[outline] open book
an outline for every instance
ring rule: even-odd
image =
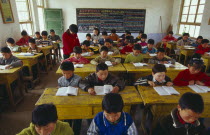
[[[72,95],[77,96],[78,94],[78,88],[73,87],[69,86],[67,87],[63,87],[59,88],[56,94],[56,96],[65,96]]]
[[[108,66],[113,66],[111,62],[112,61],[105,61],[105,64]]]
[[[108,54],[109,55],[113,55],[113,52],[109,51]]]
[[[138,62],[139,63],[134,63],[132,64],[136,67],[147,66],[147,64],[146,63],[142,63]]]
[[[76,68],[80,68],[84,67],[84,64],[75,64],[74,67]]]
[[[0,69],[3,70],[5,70],[7,65],[0,65]]]
[[[210,88],[206,86],[203,86],[195,84],[196,85],[188,85],[188,87],[189,87],[194,91],[197,93],[205,93],[210,92]]]
[[[181,94],[172,87],[170,86],[156,86],[158,87],[153,87],[158,94],[162,96],[163,95],[177,95]]]
[[[175,67],[175,65],[171,64],[164,64],[166,68],[171,67]]]
[[[94,86],[94,89],[96,93],[96,95],[104,95],[111,92],[113,88],[113,86],[111,85],[106,85],[102,86]]]
[[[158,55],[156,54],[149,54],[151,57]]]
[[[88,52],[84,52],[86,53],[83,53],[80,55],[84,57],[85,56],[90,56],[90,53]]]
[[[34,56],[34,54],[32,53],[24,53],[22,52],[16,55],[21,56]]]

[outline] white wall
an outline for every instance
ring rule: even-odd
[[[17,10],[16,5],[14,0],[10,0],[11,5],[13,13],[15,23],[14,21],[14,23],[4,24],[2,19],[2,15],[1,15],[0,16],[0,47],[7,45],[5,44],[5,40],[10,37],[14,38],[16,40],[20,38],[20,29],[19,22],[17,14]],[[0,15],[1,13],[0,11]]]

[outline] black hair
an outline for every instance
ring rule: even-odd
[[[167,72],[167,70],[165,66],[166,65],[160,64],[155,64],[152,69],[152,72],[155,74],[159,72]]]
[[[202,44],[209,43],[209,40],[207,39],[203,39],[201,43]]]
[[[72,32],[76,34],[77,32],[78,34],[78,26],[76,24],[72,24],[69,26],[69,30]]]
[[[36,43],[35,39],[31,38],[27,41],[30,43],[36,44]]]
[[[131,38],[131,36],[126,36],[125,39],[130,40]]]
[[[172,34],[173,35],[174,34],[173,31],[169,31],[168,34]]]
[[[127,31],[126,34],[130,34],[131,36],[131,32],[129,31]]]
[[[48,124],[54,122],[52,123],[56,123],[56,122],[58,119],[57,111],[55,105],[51,104],[43,104],[38,106],[33,110],[32,115],[32,122],[34,125],[41,126],[46,126]]]
[[[108,66],[104,63],[99,63],[96,67],[96,72],[100,71],[98,70],[104,70],[102,71],[107,70],[108,70]]]
[[[72,62],[68,61],[65,61],[61,63],[60,68],[61,70],[70,71],[68,70],[73,71],[74,71],[74,66]]]
[[[44,36],[48,36],[48,32],[46,31],[42,31],[41,35]]]
[[[12,44],[16,43],[15,42],[15,40],[13,38],[9,38],[5,41]]]
[[[204,102],[201,96],[201,95],[195,93],[187,92],[188,93],[184,93],[179,100],[179,105],[183,111],[183,109],[187,109],[191,110],[196,113],[200,113],[199,114],[203,112],[204,108]]]
[[[144,33],[141,29],[139,32],[140,35],[141,33],[144,34]]]
[[[159,52],[165,53],[165,52],[164,48],[160,48],[157,50],[157,54]]]
[[[189,62],[189,66],[191,66],[195,68],[195,70],[199,70],[203,68],[204,64],[203,60],[201,58],[201,54],[195,53],[192,57]]]
[[[147,39],[147,34],[142,34],[141,38],[143,39]]]
[[[112,40],[108,38],[109,39],[105,39],[105,42],[110,42],[108,43],[112,44]]]
[[[188,36],[189,37],[190,36],[189,33],[184,33],[183,36]]]
[[[127,36],[124,38],[126,38],[128,43],[134,43],[134,41],[132,37],[133,36]]]
[[[133,48],[133,50],[140,50],[140,52],[142,48],[140,44],[135,44]]]
[[[82,52],[82,48],[80,46],[76,46],[73,48],[73,52],[77,54],[81,54]]]
[[[197,40],[199,39],[203,39],[203,37],[201,36],[199,36],[198,35]]]
[[[83,41],[82,45],[90,46],[90,41],[86,40],[84,41]]]
[[[36,31],[38,32],[35,32],[36,35],[40,35],[40,32]]]
[[[101,53],[103,51],[108,52],[108,48],[106,46],[102,46],[100,50]]]
[[[54,29],[51,29],[50,32],[51,34],[51,32],[55,33]]]
[[[102,35],[106,35],[107,37],[107,33],[108,32],[104,31],[103,30]]]
[[[100,31],[99,29],[95,27],[94,30],[98,31],[97,37],[98,35],[99,37]]]
[[[154,40],[153,39],[149,39],[148,42],[148,44],[150,44],[154,45]]]
[[[102,109],[108,113],[116,113],[121,112],[123,111],[124,103],[122,98],[120,94],[116,93],[109,93],[105,95],[102,102]]]
[[[24,29],[21,33],[22,36],[27,36],[28,34]]]
[[[112,29],[111,32],[112,33],[116,34],[114,33],[116,33],[116,29]]]
[[[87,32],[86,37],[90,37],[91,39],[91,35],[92,34],[88,33]]]
[[[1,49],[1,53],[11,53],[11,50],[7,47],[2,47]]]

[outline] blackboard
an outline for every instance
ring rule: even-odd
[[[76,11],[77,19],[77,23],[79,30],[80,33],[92,33],[93,29],[96,27],[100,29],[100,31],[105,31],[109,32],[114,28],[116,29],[118,33],[120,32],[124,32],[125,30],[129,30],[130,32],[134,32],[138,33],[140,30],[144,31],[145,24],[145,20],[146,10],[144,9],[103,9],[77,8]]]

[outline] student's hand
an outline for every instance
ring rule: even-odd
[[[168,64],[168,61],[165,61],[162,63],[167,64]]]
[[[167,81],[166,86],[172,86],[174,84],[172,82],[168,82]]]
[[[96,95],[96,93],[93,88],[89,88],[88,91],[89,94],[92,95]]]
[[[202,82],[197,80],[196,83],[198,85],[204,86],[205,84]]]
[[[193,81],[192,79],[190,82],[189,80],[189,85],[194,85],[195,83],[194,79]]]
[[[153,87],[155,87],[155,83],[152,81],[148,81],[148,84]]]
[[[125,52],[125,54],[130,54],[130,52]]]
[[[5,65],[5,69],[10,69],[11,65],[7,65],[6,67]]]
[[[92,56],[94,53],[95,52],[92,52],[88,53]]]
[[[112,62],[113,65],[117,65],[117,62]]]
[[[113,93],[118,93],[119,92],[119,88],[120,87],[116,86],[112,88],[114,89],[110,92]]]

